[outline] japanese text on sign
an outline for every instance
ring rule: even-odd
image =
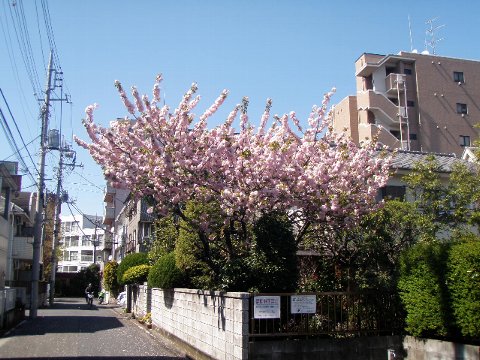
[[[254,296],[254,318],[257,319],[276,318],[280,318],[280,296]]]
[[[295,296],[291,296],[291,312],[292,314],[297,313],[316,313],[316,295],[297,295]]]

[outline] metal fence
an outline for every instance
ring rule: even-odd
[[[321,292],[317,293],[310,293],[252,294],[250,298],[250,326],[249,331],[250,339],[280,337],[298,338],[314,336],[337,337],[347,337],[382,334],[396,334],[401,333],[404,326],[404,314],[397,294],[377,292]]]

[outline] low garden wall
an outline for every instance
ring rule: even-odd
[[[178,289],[170,290],[152,289],[152,298],[151,309],[153,325],[184,343],[188,354],[193,350],[196,358],[231,359],[248,359],[248,317],[249,293],[225,293],[188,289]]]
[[[250,334],[249,321],[249,305],[250,293],[226,293],[188,289],[176,289],[170,290],[150,289],[145,285],[132,287],[132,310],[138,319],[150,312],[154,328],[172,340],[181,349],[193,359],[240,359],[280,359],[381,360],[434,360],[480,360],[480,347],[436,340],[420,339],[408,336],[367,336],[351,338],[311,338],[293,340],[288,338],[268,339],[260,339]]]
[[[471,345],[438,340],[430,339],[422,339],[409,336],[406,336],[403,341],[404,351],[406,355],[405,360],[428,360],[432,359],[439,360],[476,360],[480,359],[480,346]]]

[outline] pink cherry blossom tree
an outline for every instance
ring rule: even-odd
[[[154,210],[161,215],[174,213],[195,228],[205,246],[219,234],[212,228],[218,225],[218,215],[227,228],[234,222],[244,229],[264,213],[279,211],[287,213],[296,226],[297,241],[301,240],[313,224],[328,223],[330,228],[355,226],[364,214],[371,212],[378,206],[376,199],[378,189],[387,183],[390,158],[379,154],[377,144],[372,140],[358,146],[343,133],[337,134],[331,128],[332,114],[327,109],[332,92],[326,93],[320,106],[313,106],[304,128],[294,112],[280,116],[270,114],[272,102],[269,98],[258,127],[252,125],[247,114],[248,98],[234,108],[221,125],[209,128],[208,120],[221,106],[228,94],[227,90],[223,91],[213,104],[198,116],[193,112],[198,108],[200,97],[195,95],[198,87],[194,83],[173,111],[167,106],[160,106],[160,82],[162,78],[158,76],[154,85],[152,98],[140,96],[136,88],[132,87],[133,103],[129,99],[120,83],[114,82],[129,114],[124,120],[112,122],[109,128],[99,127],[93,120],[95,105],[87,107],[83,123],[90,138],[91,143],[75,138],[78,144],[88,150],[96,162],[101,165],[106,178],[114,187],[127,188],[137,197],[149,197],[154,199]],[[189,219],[181,205],[189,201],[219,204],[219,213],[214,220],[208,212]],[[234,128],[234,120],[239,117],[239,129]]]

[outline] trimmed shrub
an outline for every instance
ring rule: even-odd
[[[476,237],[472,236],[461,243],[458,243],[452,246],[450,251],[447,265],[448,271],[448,279],[447,284],[450,294],[454,320],[456,324],[463,336],[476,338],[480,338],[480,240]]]
[[[183,285],[183,272],[176,266],[175,259],[175,254],[172,252],[163,256],[152,266],[148,275],[148,286],[153,288],[172,289],[170,288],[178,287]]]
[[[407,314],[406,319],[406,330],[414,336],[443,336],[447,335],[449,324],[448,316],[449,312],[448,303],[448,298],[445,287],[445,258],[447,246],[437,243],[419,243],[402,254],[400,261],[400,276],[398,284],[399,293]]]
[[[115,261],[110,261],[105,265],[103,273],[103,285],[106,290],[112,293],[113,296],[116,296],[118,292],[120,286],[117,280],[117,271],[119,264]]]
[[[123,275],[123,283],[126,284],[143,284],[147,279],[151,266],[143,264],[143,265],[134,266],[125,271]]]
[[[124,273],[130,268],[135,266],[142,265],[147,265],[148,263],[148,257],[146,253],[133,253],[126,255],[119,265],[117,271],[117,280],[119,284],[124,285],[123,278]]]

